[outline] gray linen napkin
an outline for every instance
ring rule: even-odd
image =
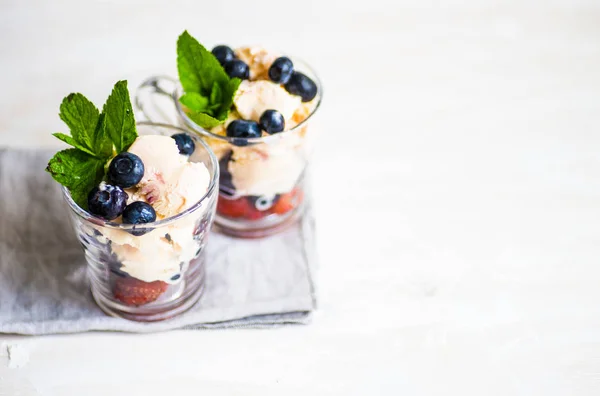
[[[308,322],[316,303],[312,273],[315,263],[314,220],[309,206],[304,217],[299,223],[280,235],[258,240],[233,239],[213,232],[210,236],[207,251],[207,272],[206,289],[198,304],[186,313],[168,321],[153,323],[137,323],[105,315],[96,305],[89,290],[84,256],[67,216],[67,208],[62,198],[59,187],[43,169],[51,155],[48,151],[25,151],[6,149],[0,151],[0,333],[36,334],[69,333],[97,330],[136,332],[150,332],[181,328],[208,328],[261,327]]]

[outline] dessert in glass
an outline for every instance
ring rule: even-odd
[[[242,47],[234,50],[221,44],[209,52],[184,31],[178,42],[178,57],[179,81],[163,77],[153,77],[145,81],[138,90],[136,103],[149,119],[156,119],[156,104],[158,97],[166,95],[175,103],[177,123],[198,134],[212,149],[220,163],[219,196],[215,223],[222,232],[239,237],[262,237],[276,233],[293,223],[301,215],[305,198],[306,174],[318,132],[313,120],[322,100],[322,87],[315,73],[303,62],[260,47]],[[228,79],[220,90],[224,96],[231,92],[231,100],[222,100],[226,108],[210,113],[209,122],[204,111],[220,103],[213,98],[214,89],[199,89],[190,93],[202,78],[213,71],[206,63],[213,65]],[[185,46],[194,48],[203,58],[203,67],[196,67],[197,77],[191,81],[188,74],[192,61],[186,59]]]
[[[60,139],[74,147],[55,154],[46,169],[63,185],[63,193],[76,234],[84,249],[93,297],[102,310],[111,315],[146,322],[168,319],[191,308],[203,293],[205,277],[205,247],[216,209],[218,170],[217,159],[207,145],[200,139],[175,126],[145,122],[135,123],[125,82],[119,82],[115,87],[101,113],[79,93],[68,96],[61,107],[61,117],[71,129],[71,136],[57,134]]]

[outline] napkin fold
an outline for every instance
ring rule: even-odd
[[[214,232],[210,235],[207,250],[205,291],[199,302],[189,311],[173,319],[152,323],[140,323],[108,316],[99,309],[91,296],[83,251],[68,219],[68,209],[61,195],[60,186],[43,170],[52,154],[47,151],[2,149],[0,153],[0,333],[28,334],[32,335],[92,331],[151,332],[175,329],[262,327],[308,323],[316,304],[313,274],[316,265],[315,224],[309,201],[303,219],[283,233],[271,237],[254,240],[236,239]]]

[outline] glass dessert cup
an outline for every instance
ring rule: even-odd
[[[253,138],[238,138],[230,137],[202,128],[191,119],[179,101],[184,92],[177,80],[161,76],[148,78],[139,88],[136,97],[136,105],[149,120],[161,119],[178,125],[196,133],[209,145],[219,160],[220,169],[219,194],[215,223],[219,231],[229,235],[245,238],[258,238],[275,234],[285,229],[298,220],[303,212],[306,186],[305,177],[318,132],[314,119],[322,99],[322,86],[314,72],[305,64],[293,58],[294,66],[314,80],[318,89],[318,95],[311,103],[311,109],[294,126],[280,133]],[[166,97],[174,104],[175,112],[169,113],[161,100]]]
[[[71,220],[78,238],[84,248],[92,294],[96,302],[103,311],[110,315],[136,321],[149,322],[169,319],[191,308],[203,294],[205,279],[205,247],[214,216],[217,198],[218,163],[215,156],[206,144],[196,137],[192,137],[196,145],[196,149],[190,158],[190,162],[200,162],[205,165],[210,176],[210,182],[206,192],[200,200],[179,214],[151,223],[132,225],[103,220],[86,212],[74,202],[68,190],[63,187],[63,194],[68,205]],[[170,125],[139,122],[138,129],[140,135],[157,134],[168,136],[186,131]]]

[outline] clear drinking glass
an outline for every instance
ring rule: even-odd
[[[185,311],[194,305],[203,294],[205,277],[205,245],[214,217],[217,197],[218,163],[213,153],[203,141],[192,135],[197,146],[189,161],[203,163],[210,173],[210,184],[202,199],[184,211],[172,217],[151,223],[134,226],[107,221],[91,215],[75,204],[67,189],[63,188],[64,196],[70,208],[70,217],[78,238],[82,244],[87,262],[92,294],[99,307],[108,314],[132,320],[148,322],[168,319]],[[141,122],[137,124],[140,135],[149,134],[171,135],[186,131],[170,125]],[[135,273],[136,277],[131,276],[128,272]],[[124,268],[130,269],[125,273]]]
[[[298,124],[283,132],[258,138],[231,138],[202,128],[189,118],[179,101],[183,93],[179,82],[169,77],[160,76],[148,78],[139,88],[136,95],[136,105],[148,119],[155,121],[159,119],[176,124],[196,133],[210,146],[219,160],[220,167],[219,196],[215,223],[222,232],[234,236],[248,238],[256,238],[274,234],[294,223],[302,213],[305,196],[305,177],[318,132],[314,119],[322,100],[322,86],[316,74],[304,63],[296,59],[292,59],[296,69],[309,76],[317,84],[318,94],[311,104],[312,107]],[[174,103],[174,113],[165,107],[165,97],[168,103]]]

